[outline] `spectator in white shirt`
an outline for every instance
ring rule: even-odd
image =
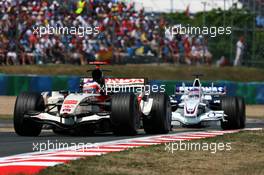
[[[236,44],[236,55],[234,63],[234,66],[240,66],[243,58],[244,50],[244,38],[243,36],[241,37],[240,38]]]

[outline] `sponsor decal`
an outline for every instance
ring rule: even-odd
[[[135,84],[139,83],[140,84],[144,84],[145,80],[144,82],[144,79],[134,79],[118,78],[110,79],[112,78],[106,78],[105,81],[106,84]]]
[[[74,105],[78,103],[78,101],[76,100],[65,100],[63,104],[66,105]]]
[[[64,107],[63,112],[70,112],[72,110],[70,109],[65,108]]]
[[[215,117],[216,113],[215,115],[215,112],[212,112],[208,114],[208,117],[212,118]]]
[[[204,92],[218,92],[223,93],[225,92],[225,88],[223,87],[201,87],[201,90]],[[197,89],[199,89],[199,87],[184,87],[180,86],[182,87],[176,87],[176,92],[180,92],[189,91]]]
[[[69,109],[74,108],[74,105],[64,105],[63,108],[65,109]]]

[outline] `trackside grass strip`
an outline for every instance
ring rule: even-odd
[[[204,74],[203,80],[225,80],[246,82],[249,81],[264,81],[264,69],[251,68],[245,67],[230,67],[218,68],[214,66],[192,66],[180,65],[162,64],[160,65],[153,64],[149,65],[109,65],[103,66],[103,69],[108,69],[113,71],[105,73],[107,76],[122,77],[145,77],[151,80],[192,80],[193,78],[191,75],[195,73],[200,73]],[[72,75],[87,76],[86,70],[95,67],[90,65],[83,66],[65,65],[30,65],[26,66],[0,66],[0,73],[13,74],[23,74],[58,75]]]

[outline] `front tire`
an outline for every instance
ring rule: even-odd
[[[42,125],[42,124],[33,121],[24,117],[24,113],[25,114],[29,111],[37,111],[41,112],[45,110],[45,106],[43,98],[40,93],[28,93],[24,92],[19,95],[16,100],[15,105],[13,123],[14,121],[14,128],[16,133],[21,136],[37,136],[41,133]]]
[[[240,128],[245,128],[246,118],[246,114],[245,101],[243,97],[237,97],[238,107],[238,116],[240,120]]]
[[[119,94],[115,94],[112,96],[111,105],[111,122],[113,126],[113,131],[115,135],[133,135],[137,134],[137,130],[139,126],[139,107],[137,99],[134,93],[121,93]]]
[[[153,103],[151,111],[149,115],[150,116],[144,116],[143,119],[143,125],[144,131],[148,134],[166,134],[170,131],[171,127],[171,106],[169,101],[169,97],[166,94],[162,93],[153,93],[152,95],[151,93],[149,98],[153,98]]]
[[[238,102],[236,97],[223,97],[221,101],[221,107],[224,112],[227,116],[224,119],[228,121],[221,121],[221,127],[223,130],[234,129],[238,129],[240,126],[240,121],[238,111]]]

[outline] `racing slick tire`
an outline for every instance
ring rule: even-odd
[[[113,126],[113,131],[115,135],[133,135],[137,134],[137,130],[139,127],[139,122],[140,124],[139,117],[139,105],[136,97],[135,94],[131,93],[121,93],[117,94],[113,94],[112,96],[111,105],[111,114],[110,119]]]
[[[24,117],[24,114],[29,111],[37,111],[41,112],[45,110],[45,106],[43,97],[38,93],[32,93],[22,92],[16,99],[14,111],[14,116],[13,120],[15,132],[19,135],[22,136],[37,136],[41,133],[42,125],[42,124],[36,122],[31,120]]]
[[[224,130],[232,129],[236,129],[240,127],[240,121],[238,111],[238,101],[236,97],[223,97],[221,100],[221,107],[224,112],[227,116],[225,118],[226,121],[221,120],[221,128]]]
[[[240,127],[238,128],[245,128],[246,116],[245,101],[243,97],[237,97],[238,107],[238,114],[240,121]]]
[[[172,114],[171,110],[171,106],[169,100],[169,96],[164,93],[159,93],[161,92],[157,93],[152,93],[149,98],[153,98],[153,103],[150,114],[147,116],[143,116],[143,125],[144,131],[148,134],[167,134],[171,129],[171,114]]]

